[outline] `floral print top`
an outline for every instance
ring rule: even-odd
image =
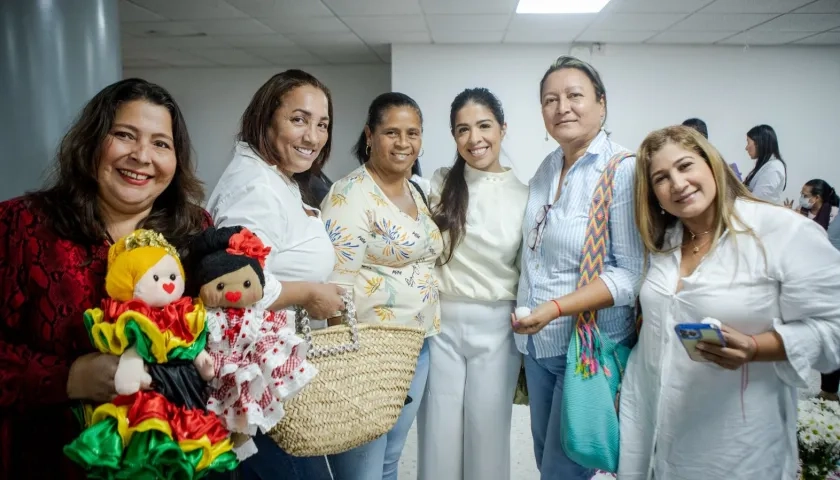
[[[440,329],[439,284],[433,269],[443,247],[440,231],[431,218],[431,213],[417,189],[406,182],[418,207],[418,217],[414,219],[399,209],[382,191],[365,168],[362,166],[334,184],[322,205],[322,215],[336,254],[335,268],[329,280],[353,292],[358,321],[370,323],[379,322],[425,328],[427,336],[436,335]]]

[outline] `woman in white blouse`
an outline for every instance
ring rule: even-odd
[[[332,123],[332,104],[329,90],[313,76],[300,70],[289,70],[274,76],[257,91],[243,115],[233,158],[219,180],[206,205],[217,227],[242,225],[253,231],[271,250],[264,271],[281,281],[282,291],[275,305],[286,306],[301,305],[315,318],[327,318],[343,308],[342,288],[326,282],[336,261],[334,251],[319,211],[310,204],[309,177],[319,174],[330,154]],[[240,467],[242,479],[260,479],[321,480],[333,478],[325,457],[293,457],[285,453],[266,435],[258,435],[254,440],[259,450],[257,454],[245,460]]]
[[[747,132],[747,144],[745,148],[750,158],[756,161],[755,165],[746,178],[744,182],[755,197],[781,206],[783,199],[782,195],[786,185],[786,165],[780,154],[777,137],[773,128],[768,125],[759,125],[754,127]]]
[[[717,479],[794,479],[797,471],[797,387],[804,387],[812,369],[828,372],[840,367],[840,275],[840,253],[832,247],[818,225],[791,210],[756,200],[738,180],[714,147],[696,131],[680,125],[653,132],[642,143],[638,156],[636,183],[637,225],[649,255],[648,270],[640,295],[644,319],[639,342],[629,358],[620,398],[621,449],[618,477],[623,480],[650,479],[712,480]],[[673,328],[680,323],[698,323],[708,317],[720,321],[725,347],[702,342],[695,348],[704,361],[692,361]]]
[[[450,127],[457,146],[457,157],[453,167],[440,169],[433,175],[431,201],[436,222],[443,233],[444,251],[437,269],[441,295],[441,333],[430,340],[431,363],[427,391],[418,425],[419,437],[419,480],[506,480],[510,473],[510,435],[513,394],[521,362],[514,340],[510,320],[516,298],[519,275],[518,258],[521,241],[520,229],[529,189],[518,180],[513,171],[500,165],[500,151],[506,128],[501,102],[486,88],[464,90],[451,102]]]

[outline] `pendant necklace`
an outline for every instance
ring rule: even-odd
[[[699,253],[700,249],[709,242],[705,242],[699,245],[696,242],[696,238],[699,236],[703,236],[711,233],[711,230],[697,234],[696,234],[689,229],[689,234],[691,235],[691,239],[693,246],[692,252],[695,256]]]

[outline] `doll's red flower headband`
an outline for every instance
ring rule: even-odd
[[[229,253],[235,255],[244,255],[257,260],[263,269],[265,266],[265,261],[271,249],[263,244],[261,240],[247,228],[242,228],[241,232],[232,235],[229,241],[229,247],[225,250]]]

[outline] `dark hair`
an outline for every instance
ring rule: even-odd
[[[594,88],[597,100],[604,100],[605,115],[602,121],[602,126],[606,123],[607,115],[607,99],[605,86],[597,70],[590,64],[573,56],[564,55],[557,58],[553,64],[546,71],[540,82],[540,101],[541,103],[545,84],[549,76],[555,72],[564,69],[576,69],[584,73],[590,80]]]
[[[183,249],[191,237],[202,230],[205,219],[204,211],[199,205],[203,198],[203,185],[196,175],[191,152],[191,143],[184,118],[176,102],[164,88],[139,78],[129,78],[109,85],[96,94],[83,108],[80,114],[61,141],[49,183],[44,189],[31,193],[30,196],[44,213],[50,226],[59,236],[83,245],[92,246],[109,238],[98,200],[99,193],[98,168],[103,144],[110,132],[119,109],[123,104],[134,101],[142,101],[166,108],[171,116],[174,152],[176,157],[176,168],[171,182],[153,203],[151,213],[134,227],[154,230],[162,234],[179,250]]]
[[[311,206],[317,206],[310,188],[310,178],[319,176],[330,155],[331,149],[334,118],[332,97],[328,88],[311,74],[297,69],[290,69],[275,75],[259,88],[241,117],[241,126],[238,139],[246,143],[268,163],[279,166],[280,156],[268,134],[276,110],[281,107],[285,95],[298,87],[311,86],[320,90],[325,94],[328,102],[328,113],[330,120],[327,127],[328,138],[320,153],[309,170],[294,174],[292,179],[297,183],[304,201]]]
[[[419,157],[414,163],[412,166],[411,171],[411,175],[414,176],[412,175],[422,176],[422,170],[420,164]]]
[[[686,126],[694,129],[701,133],[708,140],[708,131],[706,123],[702,120],[698,118],[689,118],[682,123],[683,126]]]
[[[840,198],[833,187],[825,181],[821,179],[814,179],[805,183],[805,186],[810,187],[812,197],[819,196],[822,200],[822,206],[813,220],[827,230],[829,224],[832,207],[840,207]],[[800,208],[800,212],[804,214],[808,213],[807,209]]]
[[[440,203],[434,208],[433,219],[438,226],[441,232],[449,232],[449,241],[448,252],[444,264],[449,262],[457,245],[461,242],[465,233],[469,194],[468,188],[465,177],[466,161],[460,154],[456,153],[455,163],[446,176],[440,196]],[[458,112],[469,103],[474,103],[485,107],[492,112],[495,119],[501,127],[505,122],[503,108],[498,98],[486,88],[474,88],[464,90],[456,96],[451,105],[450,112],[450,129],[454,137],[455,122]]]
[[[201,286],[228,273],[234,272],[246,266],[251,266],[256,273],[262,286],[265,286],[265,278],[262,266],[257,259],[247,255],[233,254],[227,251],[232,237],[243,230],[242,226],[220,228],[210,227],[196,237],[189,248],[192,260],[194,282],[191,291],[198,292]]]
[[[762,124],[754,127],[747,132],[747,137],[751,139],[755,144],[756,148],[756,164],[744,180],[744,184],[748,185],[758,171],[768,162],[774,157],[781,161],[784,167],[785,173],[785,181],[784,186],[786,187],[787,176],[786,171],[786,164],[783,160],[780,154],[776,133],[771,126]]]
[[[387,110],[391,108],[402,107],[409,107],[415,110],[419,117],[422,125],[423,119],[422,113],[419,106],[414,99],[405,94],[397,92],[387,92],[376,97],[369,106],[367,117],[365,124],[372,133],[380,125]],[[369,154],[367,146],[367,139],[363,128],[358,140],[351,151],[361,165],[365,163],[369,160]]]

